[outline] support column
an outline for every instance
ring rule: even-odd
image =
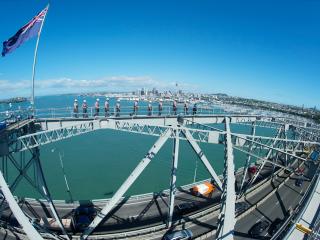
[[[285,124],[284,127],[284,137],[287,141],[288,138],[287,133],[289,129],[289,124]],[[285,166],[289,165],[288,164],[288,156],[289,155],[285,154]],[[285,140],[284,144],[284,148],[287,153],[287,143]]]
[[[225,149],[225,167],[223,187],[222,200],[222,206],[221,211],[219,216],[217,232],[217,239],[225,239],[229,240],[233,239],[234,231],[234,227],[236,222],[235,215],[235,203],[236,199],[235,186],[235,174],[233,150],[231,138],[230,125],[229,126],[230,120],[227,116],[225,119],[226,136]]]
[[[179,129],[175,129],[174,132],[175,137],[173,141],[173,155],[171,172],[171,176],[170,193],[170,197],[169,212],[167,226],[169,229],[172,225],[172,218],[174,209],[174,205],[176,189],[176,173],[178,165],[179,144],[179,135],[180,131]]]
[[[137,166],[122,185],[120,187],[110,200],[106,204],[101,211],[94,219],[91,223],[85,230],[80,239],[86,239],[95,229],[108,214],[117,203],[124,194],[140,175],[147,166],[162,147],[171,135],[172,130],[168,129],[164,134],[159,137],[159,138],[151,148],[143,159],[139,163]]]

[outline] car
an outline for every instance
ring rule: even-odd
[[[292,170],[290,170],[286,168],[284,171],[285,174],[290,174]]]
[[[239,202],[235,203],[235,214],[238,214],[243,212],[249,207],[248,203],[244,202]]]
[[[251,237],[256,238],[260,236],[269,226],[270,225],[269,222],[265,221],[260,221],[258,222],[252,226],[248,232]]]
[[[300,187],[302,186],[303,180],[302,178],[298,178],[297,180],[296,178],[295,185],[295,186]]]
[[[165,234],[163,238],[163,240],[179,240],[192,239],[193,235],[191,231],[187,229],[183,229],[185,230],[176,231],[169,233]]]
[[[285,221],[279,218],[276,218],[271,224],[268,230],[269,235],[272,236],[278,231],[283,224],[284,222]]]
[[[175,212],[181,215],[187,213],[191,212],[192,211],[197,209],[199,207],[193,202],[186,202],[188,203],[183,203],[175,206],[174,208]]]
[[[248,170],[249,173],[254,174],[257,172],[257,166],[254,165],[254,166],[249,167]]]
[[[304,168],[298,168],[295,173],[297,174],[295,175],[302,176],[304,172]]]

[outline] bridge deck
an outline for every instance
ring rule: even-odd
[[[308,228],[314,230],[314,234],[318,236],[313,239],[318,239],[319,236],[320,238],[320,234],[316,232],[319,231],[319,226],[316,225],[316,222],[319,221],[319,215],[320,207],[319,203],[320,199],[320,178],[318,178],[313,194],[309,200],[307,206],[302,213],[301,217],[299,218],[297,222],[298,224],[302,224],[303,226]],[[290,234],[287,239],[290,240],[303,239],[306,235],[302,232],[295,228]]]
[[[34,121],[36,120],[33,119],[24,119],[26,120],[18,121],[10,125],[5,129],[8,131],[9,131],[21,128],[25,126]]]

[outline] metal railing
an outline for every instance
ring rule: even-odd
[[[9,110],[4,112],[0,112],[0,122],[5,122],[9,124],[15,122],[25,119],[30,118],[32,115],[32,111],[31,113],[30,109],[23,109],[19,110]]]
[[[320,238],[320,215],[318,212],[318,215],[314,222],[312,230],[312,233],[309,235],[308,240],[315,240]],[[318,210],[319,212],[319,209]]]
[[[36,109],[33,111],[30,109],[26,109],[16,110],[10,111],[0,112],[0,120],[4,120],[12,117],[27,118],[33,116],[39,118],[76,118],[74,117],[83,118],[101,117],[118,116],[161,116],[184,115],[208,115],[231,114],[248,114],[248,111],[241,111],[235,112],[231,111],[227,111],[222,108],[211,107],[207,106],[200,106],[195,109],[191,108],[186,109],[182,106],[178,106],[175,111],[172,106],[164,105],[161,111],[159,111],[158,106],[152,106],[152,109],[148,109],[148,106],[139,106],[136,112],[132,106],[122,106],[118,112],[115,106],[110,107],[107,112],[103,107],[100,107],[98,113],[94,107],[88,107],[86,111],[81,108],[78,109],[78,111],[74,111],[73,107],[55,108],[44,108]]]
[[[104,108],[99,108],[98,113],[94,107],[88,107],[86,112],[81,109],[77,110],[79,111],[74,111],[73,107],[61,108],[36,109],[35,114],[36,117],[43,118],[47,117],[50,118],[55,118],[68,117],[72,118],[77,117],[81,118],[90,117],[98,117],[121,116],[148,116],[177,115],[208,114],[227,114],[223,109],[216,108],[198,107],[194,112],[193,109],[189,109],[186,111],[183,107],[179,107],[175,110],[170,106],[164,106],[160,112],[158,109],[158,107],[154,106],[149,111],[148,106],[141,106],[136,110],[129,106],[122,106],[118,112],[114,105],[113,107],[108,108],[110,109],[106,111]]]
[[[320,170],[319,166],[317,170],[317,171],[307,189],[304,195],[301,199],[298,204],[293,211],[293,213],[286,220],[283,224],[282,226],[272,238],[273,239],[275,240],[280,238],[280,237],[284,239],[288,239],[288,236],[294,231],[295,227],[295,222],[297,222],[301,217],[305,211],[310,201],[311,201],[311,197],[314,193],[316,189],[315,187],[320,180],[319,174]]]

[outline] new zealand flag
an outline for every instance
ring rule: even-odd
[[[2,54],[3,58],[6,54],[10,53],[17,48],[23,43],[30,39],[31,38],[37,36],[40,30],[46,14],[48,10],[48,7],[45,8],[29,22],[24,26],[20,29],[18,30],[16,34],[6,41],[3,42],[3,47]]]

